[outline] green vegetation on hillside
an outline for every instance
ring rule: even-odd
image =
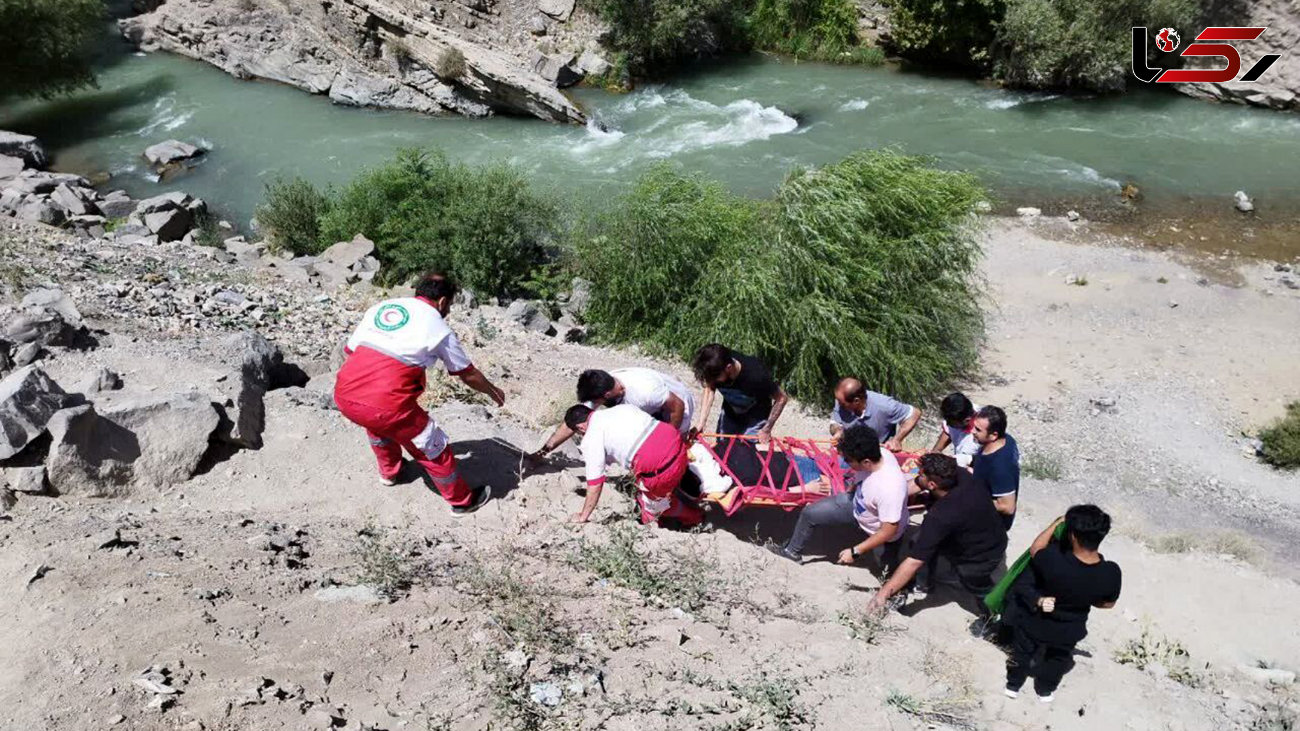
[[[506,165],[476,167],[452,163],[439,153],[408,150],[336,191],[321,192],[303,180],[270,185],[259,218],[279,247],[310,254],[360,233],[375,241],[383,267],[380,280],[398,284],[430,268],[448,272],[482,296],[546,296],[577,274],[593,282],[593,295],[586,317],[597,339],[614,343],[639,343],[685,358],[704,342],[719,341],[767,359],[792,394],[805,399],[822,398],[836,376],[853,373],[880,388],[911,398],[935,392],[973,361],[982,326],[975,276],[979,250],[972,213],[985,193],[970,175],[931,168],[925,160],[891,151],[861,151],[836,164],[793,172],[771,200],[759,201],[732,194],[719,183],[663,165],[650,169],[626,195],[590,206],[581,224],[569,220],[556,203],[537,193],[518,170]]]
[[[1260,433],[1259,437],[1263,444],[1263,456],[1266,461],[1280,468],[1289,469],[1300,468],[1300,401],[1290,403],[1287,407],[1285,415],[1277,420],[1269,427]]]
[[[594,221],[592,234],[576,242],[578,272],[595,283],[588,316],[600,338],[616,342],[643,342],[687,358],[702,343],[718,341],[764,358],[774,367],[787,390],[803,399],[820,399],[836,376],[853,373],[878,387],[910,397],[932,393],[973,360],[982,325],[974,279],[979,252],[971,214],[984,192],[969,175],[932,169],[921,159],[887,151],[858,152],[838,164],[792,173],[772,201],[758,202],[732,195],[716,183],[662,166],[644,175],[635,188]]]
[[[1198,0],[1136,0],[1124,3],[1098,3],[1085,0],[890,0],[893,49],[904,56],[921,62],[963,66],[987,73],[1009,85],[1030,88],[1063,88],[1118,92],[1125,87],[1130,63],[1131,26],[1199,28],[1201,12]]]
[[[91,46],[105,19],[103,0],[0,0],[0,79],[0,97],[49,96],[70,91],[92,84],[94,80],[89,64]]]
[[[685,60],[752,48],[791,55],[797,58],[842,63],[878,64],[884,60],[879,49],[863,43],[858,33],[858,9],[852,0],[591,0],[590,7],[610,26],[606,44],[614,53],[620,76],[601,79],[596,83],[618,85],[624,72],[635,76],[658,77]]]

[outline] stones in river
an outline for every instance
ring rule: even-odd
[[[1254,211],[1254,205],[1252,199],[1243,191],[1237,190],[1234,195],[1236,209],[1243,213],[1248,213]]]
[[[196,160],[207,153],[204,149],[188,143],[176,140],[167,140],[167,141],[150,146],[143,153],[147,161],[156,168],[163,170],[188,162]]]

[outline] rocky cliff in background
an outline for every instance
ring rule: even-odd
[[[1177,84],[1178,90],[1187,95],[1286,110],[1300,110],[1300,4],[1293,0],[1212,0],[1208,24],[1228,26],[1260,26],[1268,28],[1258,40],[1236,43],[1242,59],[1241,75],[1266,54],[1281,54],[1279,58],[1257,82],[1244,82]],[[1190,43],[1198,29],[1185,33],[1183,44]],[[1195,64],[1222,67],[1222,59],[1210,58],[1208,64]]]
[[[599,26],[575,7],[572,0],[340,0],[166,0],[147,13],[121,21],[124,36],[144,50],[166,50],[208,62],[237,77],[277,81],[351,105],[482,116],[498,113],[535,116],[549,121],[583,123],[586,115],[559,90],[606,67],[595,52]]]

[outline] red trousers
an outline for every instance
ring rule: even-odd
[[[468,505],[472,499],[472,489],[459,475],[454,454],[444,433],[427,413],[414,404],[398,410],[382,409],[336,397],[336,404],[346,418],[365,429],[378,463],[381,476],[392,479],[401,471],[403,449],[424,469],[443,498],[453,506]]]
[[[688,468],[689,462],[688,451],[678,431],[665,423],[656,426],[633,458],[632,471],[636,475],[638,504],[641,509],[641,521],[646,524],[667,518],[675,520],[686,527],[696,525],[703,521],[703,512],[697,505],[684,500],[678,488]]]

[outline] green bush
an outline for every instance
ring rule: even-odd
[[[1263,444],[1263,456],[1266,461],[1275,466],[1286,469],[1294,469],[1300,467],[1300,400],[1288,405],[1284,416],[1280,418],[1269,427],[1260,433],[1259,437]]]
[[[350,239],[359,232],[376,242],[385,282],[399,282],[430,269],[445,271],[476,292],[487,295],[508,296],[523,291],[525,282],[535,279],[534,268],[548,259],[546,244],[559,229],[558,209],[551,201],[533,190],[519,169],[501,163],[478,168],[450,162],[441,153],[404,149],[390,162],[361,174],[338,193],[320,221],[319,244]]]
[[[1114,4],[1093,2],[1089,0],[1008,0],[1005,13],[998,27],[994,48],[994,75],[1011,85],[1032,88],[1075,88],[1099,91],[1123,91],[1129,74],[1132,26],[1192,28],[1200,22],[1198,0],[1143,0]]]
[[[875,64],[883,63],[883,54],[876,48],[862,46],[858,33],[858,9],[851,0],[758,0],[749,18],[750,36],[757,47],[802,58],[833,62]]]
[[[89,63],[93,42],[102,30],[106,15],[102,0],[0,0],[0,97],[49,96],[74,90],[95,82]]]
[[[837,377],[852,373],[879,387],[912,399],[932,393],[973,362],[982,324],[974,278],[980,252],[971,215],[984,193],[971,176],[929,168],[924,160],[890,151],[866,151],[820,169],[797,171],[786,180],[773,201],[761,203],[728,194],[720,185],[661,166],[645,175],[632,191],[596,220],[598,234],[579,239],[577,260],[583,274],[595,284],[587,319],[597,325],[597,337],[612,341],[641,341],[686,358],[705,342],[718,341],[763,358],[774,367],[787,390],[804,400],[820,400]]]
[[[291,180],[278,179],[267,184],[264,201],[255,211],[259,225],[267,233],[269,245],[273,251],[289,251],[296,255],[309,255],[318,253],[331,243],[322,241],[319,221],[330,210],[330,198],[328,192],[322,191],[305,179],[296,178]]]
[[[955,65],[980,69],[986,68],[990,62],[989,49],[995,37],[996,25],[1002,18],[1005,6],[1003,0],[886,0],[890,9],[891,47],[901,55],[922,62]]]
[[[658,77],[685,60],[715,55],[724,51],[740,49],[746,46],[745,21],[746,4],[735,0],[591,0],[590,6],[610,27],[604,44],[617,53],[625,54],[629,70],[636,76]]]

